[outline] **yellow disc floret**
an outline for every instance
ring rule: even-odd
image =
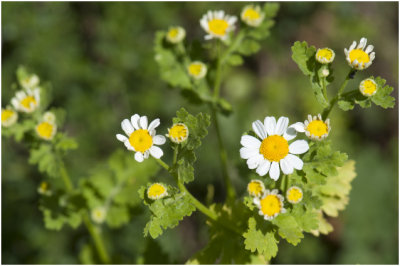
[[[369,56],[366,52],[361,49],[354,49],[349,52],[349,57],[352,64],[355,60],[356,60],[363,65],[369,62],[370,61],[370,57]]]
[[[107,214],[107,209],[101,206],[99,207],[95,207],[97,208],[92,209],[91,213],[91,217],[93,221],[99,224],[103,223],[105,221]]]
[[[6,109],[2,109],[1,112],[1,122],[2,126],[6,127],[10,127],[12,125],[16,122],[18,118],[18,113],[13,110],[8,108]]]
[[[166,38],[170,43],[178,43],[182,41],[185,38],[186,32],[183,28],[178,26],[179,27],[170,27],[167,33]]]
[[[377,91],[377,85],[375,81],[371,79],[364,79],[360,84],[359,89],[360,91],[363,95],[368,97],[374,95]]]
[[[20,104],[27,109],[32,109],[32,106],[36,106],[37,104],[37,103],[36,99],[32,96],[28,96],[26,97],[20,101]]]
[[[129,141],[132,147],[138,152],[142,152],[142,153],[148,150],[152,147],[153,143],[153,140],[149,133],[147,129],[138,129],[131,134],[129,138]]]
[[[277,195],[274,195],[270,194],[272,195],[267,195],[267,196],[260,200],[260,209],[263,214],[266,215],[270,217],[274,217],[275,216],[281,212],[282,204],[280,200]]]
[[[148,198],[155,200],[158,199],[162,198],[168,195],[167,190],[167,188],[163,185],[158,183],[154,183],[148,188],[147,193]]]
[[[249,8],[245,10],[243,14],[242,18],[246,19],[255,20],[260,18],[260,13],[256,11],[256,10],[252,8]]]
[[[286,196],[288,201],[293,204],[299,203],[302,199],[303,198],[303,194],[302,189],[296,186],[291,186],[287,191]]]
[[[45,181],[43,181],[38,188],[38,193],[44,195],[51,195],[50,187],[48,183]]]
[[[306,130],[311,134],[316,136],[319,137],[323,136],[323,135],[328,133],[328,127],[326,123],[320,120],[315,120],[311,122],[310,122],[307,127]]]
[[[8,120],[13,116],[15,112],[13,110],[9,110],[5,109],[6,110],[2,110],[1,117],[1,121],[4,122]]]
[[[181,123],[176,123],[178,124],[174,124],[168,131],[167,137],[168,137],[175,143],[180,143],[184,141],[188,138],[189,134],[189,132],[188,128],[185,124]]]
[[[229,25],[227,21],[223,19],[213,19],[208,22],[208,24],[210,32],[216,35],[221,36],[225,35]]]
[[[321,48],[323,49],[318,49],[318,50],[315,57],[318,62],[322,64],[326,64],[330,63],[334,60],[335,54],[333,50],[329,48]]]
[[[281,136],[277,135],[271,135],[263,140],[260,147],[260,152],[264,157],[266,159],[270,161],[273,161],[278,162],[282,159],[286,157],[286,156],[289,152],[289,145],[286,139]]]
[[[248,191],[251,196],[259,197],[264,194],[265,188],[265,187],[262,181],[258,180],[253,180],[248,184],[247,189]]]
[[[53,138],[55,129],[55,125],[51,123],[47,122],[41,122],[40,124],[36,126],[36,131],[39,137],[46,140],[50,140]]]

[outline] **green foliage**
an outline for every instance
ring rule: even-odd
[[[37,164],[40,172],[45,173],[50,177],[59,177],[60,173],[59,171],[61,164],[60,157],[55,154],[53,146],[50,144],[42,144],[37,148],[35,148],[31,150],[29,159],[29,163],[33,164]]]
[[[299,243],[304,236],[301,228],[294,217],[288,213],[284,213],[286,214],[280,214],[275,218],[271,221],[272,223],[278,227],[278,233],[282,238],[286,239],[286,241],[295,246]]]

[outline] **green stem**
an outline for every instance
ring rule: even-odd
[[[165,162],[160,159],[155,159],[165,170],[169,171],[169,167]]]
[[[325,76],[324,78],[322,78],[323,95],[324,95],[325,100],[328,101],[327,91],[326,87],[326,83],[325,80],[326,82],[325,78],[326,80]]]
[[[71,192],[73,189],[73,185],[66,170],[64,163],[61,163],[60,170],[60,174],[67,190],[69,192]]]
[[[352,79],[354,74],[356,70],[352,69],[350,69],[350,70],[344,81],[339,89],[337,94],[336,97],[331,100],[329,106],[326,108],[324,110],[322,114],[322,119],[325,120],[329,115],[334,106],[337,102],[342,96],[342,94],[348,83],[350,79]]]

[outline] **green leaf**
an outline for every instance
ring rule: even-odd
[[[273,232],[262,233],[261,231],[256,229],[256,220],[251,217],[248,222],[249,224],[249,228],[247,232],[242,235],[245,239],[244,244],[245,244],[245,248],[253,252],[257,251],[264,256],[265,260],[269,260],[277,255],[278,249],[277,241]]]
[[[293,208],[291,212],[291,213],[300,227],[301,227],[303,231],[308,232],[310,232],[317,229],[319,224],[318,217],[314,210],[313,211],[310,207],[306,210],[301,204],[296,204]]]
[[[311,233],[315,236],[319,236],[320,234],[324,234],[326,235],[333,231],[333,227],[332,226],[323,216],[323,215],[322,211],[315,211],[318,221],[318,228],[314,230],[311,231]]]
[[[243,64],[243,59],[240,55],[234,54],[233,54],[229,56],[227,60],[227,63],[233,66],[238,66]]]
[[[120,206],[112,205],[107,211],[106,222],[109,227],[113,228],[117,228],[122,226],[126,224],[130,221],[129,209],[125,206]]]
[[[279,10],[280,6],[279,3],[265,3],[263,8],[264,10],[265,17],[264,19],[274,18]]]
[[[67,136],[63,133],[57,133],[57,134],[54,139],[55,144],[55,148],[58,152],[59,151],[65,152],[69,150],[73,150],[78,148],[78,143],[74,140],[76,139]]]
[[[32,149],[30,152],[29,163],[33,164],[37,164],[40,172],[45,173],[50,177],[59,177],[60,161],[59,157],[55,154],[52,148],[51,144],[41,144],[38,148]]]
[[[354,101],[349,100],[345,99],[341,99],[343,100],[339,100],[338,103],[339,108],[343,110],[344,111],[352,110],[354,107]]]
[[[284,213],[286,214],[280,214],[275,218],[271,222],[278,227],[278,232],[281,237],[287,240],[287,242],[295,246],[299,243],[304,236],[300,227],[297,223],[295,218],[291,215],[288,213]]]
[[[386,109],[387,108],[393,108],[395,104],[395,99],[392,97],[390,95],[393,90],[393,87],[386,85],[386,80],[381,78],[381,77],[374,78],[374,79],[378,86],[376,94],[371,97],[372,100],[375,104],[380,106]]]
[[[255,53],[259,51],[261,47],[259,43],[257,41],[250,39],[246,39],[242,41],[237,51],[239,51],[237,52],[244,55],[248,55],[247,56]]]

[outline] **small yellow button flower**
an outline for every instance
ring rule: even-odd
[[[241,13],[241,20],[247,24],[248,25],[254,27],[258,27],[262,22],[264,18],[264,14],[261,10],[260,6],[250,5],[248,5],[244,7]]]
[[[8,106],[4,110],[2,107],[1,112],[1,123],[3,127],[9,127],[16,123],[18,116],[17,112],[12,109],[12,108]]]
[[[185,124],[181,123],[177,123],[172,126],[172,127],[168,129],[168,133],[166,136],[170,138],[172,142],[176,143],[178,144],[183,142],[187,139],[189,135],[189,131],[187,126]]]
[[[48,141],[53,139],[57,131],[57,126],[55,123],[55,118],[54,114],[50,112],[46,112],[43,116],[43,118],[41,122],[37,125],[35,129],[37,134],[40,138]]]
[[[11,102],[14,108],[19,111],[27,113],[31,113],[35,110],[36,110],[39,105],[40,101],[40,90],[41,89],[37,88],[33,90],[29,89],[25,91],[23,90],[17,92],[15,97],[11,98]]]
[[[286,211],[283,204],[284,199],[282,195],[278,194],[278,191],[279,190],[275,189],[271,191],[270,190],[266,190],[264,194],[261,198],[255,197],[253,201],[255,205],[259,208],[259,214],[264,217],[265,220],[271,220],[273,219],[281,213],[285,213]]]
[[[40,81],[39,77],[36,75],[30,75],[20,81],[22,87],[26,89],[32,89],[38,86]]]
[[[107,210],[102,205],[91,210],[91,217],[94,222],[98,224],[100,224],[104,222],[106,218],[107,214]]]
[[[346,56],[346,59],[349,65],[353,68],[358,70],[362,70],[365,69],[371,65],[375,57],[375,52],[372,52],[374,48],[373,44],[366,47],[367,42],[367,38],[361,38],[360,42],[357,47],[357,45],[356,41],[353,41],[353,42],[349,49],[344,49],[344,52]]]
[[[322,64],[328,64],[332,62],[333,62],[334,58],[335,58],[335,54],[333,50],[329,48],[321,48],[323,49],[318,49],[316,53],[315,57],[318,62]]]
[[[43,181],[38,188],[38,192],[39,194],[48,196],[51,195],[51,192],[49,184],[45,181]]]
[[[185,38],[186,34],[186,32],[184,28],[178,26],[176,27],[170,27],[167,33],[166,38],[168,42],[175,44],[180,42]]]
[[[362,95],[369,97],[374,95],[377,91],[378,87],[376,82],[372,79],[366,79],[362,81],[359,86],[359,89]]]
[[[205,40],[209,40],[213,38],[218,38],[224,40],[228,38],[228,34],[235,29],[234,25],[237,19],[235,16],[226,15],[224,11],[209,11],[201,18],[200,23],[201,27],[209,34],[205,36]]]
[[[154,200],[163,198],[168,195],[167,190],[167,188],[162,184],[158,183],[154,183],[148,188],[147,193],[148,198]]]
[[[308,118],[304,123],[304,129],[306,136],[314,140],[318,140],[319,141],[325,139],[329,134],[331,129],[330,125],[330,121],[331,120],[327,119],[323,121],[321,116],[319,113],[318,116],[311,117],[313,116],[309,115],[308,114]]]
[[[188,67],[188,71],[189,75],[195,79],[201,79],[205,77],[207,73],[207,68],[205,64],[199,61],[193,61]]]
[[[302,189],[296,186],[292,186],[287,190],[286,197],[289,202],[293,204],[297,204],[298,203],[302,200],[303,196],[303,192]]]
[[[261,180],[253,179],[255,180],[250,180],[252,181],[248,184],[247,189],[250,195],[256,197],[260,197],[264,194],[265,190],[265,188],[264,184]]]

